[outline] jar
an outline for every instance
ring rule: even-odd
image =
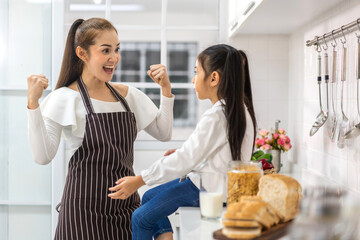
[[[246,195],[256,195],[258,192],[259,179],[263,176],[263,172],[262,168],[261,163],[257,162],[252,162],[232,161],[229,166],[228,175],[228,184],[227,201],[227,205],[235,202],[239,202],[241,196]]]

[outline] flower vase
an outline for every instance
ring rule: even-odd
[[[277,150],[271,149],[273,150],[265,150],[264,152],[272,154],[272,164],[273,164],[275,168],[277,173],[279,172],[282,166],[281,159],[281,150]]]

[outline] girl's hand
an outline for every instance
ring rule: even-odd
[[[107,195],[112,199],[126,199],[132,195],[133,193],[137,191],[137,189],[144,185],[145,185],[145,183],[142,178],[140,174],[139,176],[130,176],[124,177],[115,182],[117,185],[110,188],[108,189],[114,193],[111,193]]]
[[[32,75],[28,76],[27,80],[28,86],[28,108],[31,109],[36,109],[39,105],[38,101],[41,97],[43,93],[43,92],[48,86],[48,80],[45,75],[40,74],[36,75]]]
[[[171,97],[171,86],[170,81],[167,74],[165,65],[160,64],[155,64],[157,65],[152,65],[150,66],[150,70],[147,71],[147,74],[151,77],[153,81],[160,85],[162,89],[162,94],[167,97]]]
[[[164,155],[164,156],[168,156],[175,152],[177,150],[175,149],[170,149],[172,150],[168,150]]]

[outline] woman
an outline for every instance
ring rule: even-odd
[[[205,112],[191,135],[178,150],[167,152],[163,158],[153,164],[147,169],[142,171],[140,175],[121,178],[110,190],[115,192],[109,195],[115,199],[125,199],[140,187],[146,184],[150,186],[155,184],[166,183],[151,189],[145,193],[142,199],[142,206],[135,211],[132,217],[133,240],[149,240],[153,238],[158,240],[167,239],[172,239],[172,230],[171,225],[167,217],[182,206],[199,206],[199,180],[191,171],[210,173],[221,172],[225,177],[229,164],[233,160],[250,161],[253,149],[256,132],[256,122],[253,105],[248,63],[245,53],[225,44],[218,44],[205,49],[197,58],[195,75],[192,81],[199,100],[208,99],[213,103],[213,107]],[[203,179],[205,189],[216,189],[216,185],[212,178]],[[175,179],[185,175],[188,178]]]
[[[29,143],[36,162],[40,164],[48,164],[56,154],[61,134],[69,141],[72,156],[69,162],[69,168],[62,199],[55,239],[131,239],[131,214],[140,204],[139,194],[135,193],[126,200],[114,200],[108,197],[109,192],[108,188],[112,186],[116,180],[124,176],[134,175],[133,166],[133,145],[137,132],[143,129],[156,138],[165,141],[171,138],[173,115],[172,111],[174,98],[171,92],[171,87],[164,65],[153,65],[148,72],[149,76],[161,86],[162,95],[160,111],[147,96],[135,88],[126,86],[121,84],[109,83],[113,76],[116,66],[120,59],[118,34],[113,25],[105,19],[93,18],[85,21],[81,19],[76,20],[71,27],[67,40],[60,74],[56,89],[46,97],[39,108],[39,100],[48,85],[48,79],[43,75],[29,75],[28,83]]]

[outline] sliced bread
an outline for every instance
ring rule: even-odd
[[[261,227],[261,226],[258,222],[254,220],[238,219],[223,219],[222,222],[223,226],[228,227]]]
[[[240,239],[251,239],[261,235],[261,229],[260,227],[252,228],[248,228],[230,227],[225,227],[222,229],[222,233],[229,238]]]
[[[266,228],[270,228],[273,225],[279,222],[279,220],[276,215],[277,214],[272,214],[271,210],[269,210],[269,204],[261,200],[247,200],[243,199],[239,202],[231,203],[227,208],[227,212],[225,214],[225,218],[227,219],[250,220],[254,220],[258,222]]]

